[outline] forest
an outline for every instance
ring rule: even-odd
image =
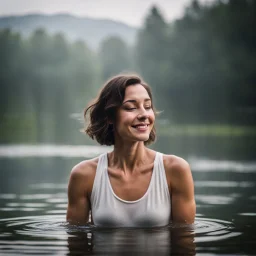
[[[158,119],[160,132],[168,132],[170,127],[194,127],[197,133],[202,131],[202,127],[213,127],[217,132],[234,127],[241,133],[256,133],[256,0],[218,0],[209,5],[204,5],[195,0],[188,6],[183,17],[168,24],[157,6],[153,6],[145,18],[143,27],[139,30],[135,44],[131,47],[121,37],[111,36],[104,39],[97,50],[90,49],[84,41],[71,42],[62,34],[51,35],[46,31],[39,28],[28,37],[24,37],[8,28],[0,31],[0,143],[29,143],[84,144],[79,131],[83,126],[83,110],[92,99],[96,97],[99,90],[108,78],[119,73],[138,73],[152,88],[156,107],[161,113]]]

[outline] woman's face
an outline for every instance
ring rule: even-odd
[[[148,141],[150,133],[154,125],[155,115],[152,106],[151,100],[146,89],[140,84],[136,84],[127,87],[125,91],[125,96],[122,104],[117,111],[116,117],[115,128],[115,138],[117,139],[133,141]]]

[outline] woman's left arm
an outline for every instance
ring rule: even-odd
[[[167,179],[170,180],[171,203],[172,215],[171,219],[173,223],[183,223],[190,224],[194,223],[195,216],[196,210],[196,205],[194,195],[194,183],[189,164],[183,159],[175,156],[168,156],[166,167],[167,167]]]

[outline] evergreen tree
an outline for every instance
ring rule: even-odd
[[[165,107],[168,100],[165,96],[163,99],[161,93],[162,89],[170,84],[166,79],[168,72],[168,36],[169,30],[167,25],[165,21],[157,7],[153,6],[149,14],[146,18],[145,23],[143,29],[139,32],[135,52],[135,54],[139,71],[141,73],[145,80],[149,82],[159,102],[160,107]]]
[[[131,54],[130,55],[130,50],[123,40],[121,38],[115,36],[109,37],[102,41],[99,52],[99,58],[101,65],[103,81],[118,73],[130,71],[132,68],[132,62],[130,58]]]

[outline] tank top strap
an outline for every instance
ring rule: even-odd
[[[104,174],[105,169],[107,168],[107,153],[103,153],[105,154],[101,154],[99,157],[97,165],[96,172],[93,185],[91,196],[91,200],[96,200],[99,194],[99,190],[102,182],[102,178],[105,178],[101,176],[105,175]]]
[[[96,173],[102,173],[104,168],[108,167],[107,166],[107,153],[104,153],[100,155],[99,158],[97,166]]]
[[[163,188],[168,189],[168,185],[167,181],[166,174],[163,161],[163,154],[159,152],[157,152],[156,155],[155,164],[157,168],[155,168],[155,177],[156,181],[161,188]]]

